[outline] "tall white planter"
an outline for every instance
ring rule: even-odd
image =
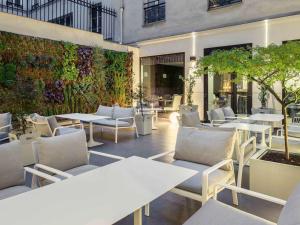
[[[152,117],[153,115],[148,114],[144,114],[144,116],[141,115],[143,114],[137,114],[135,118],[136,122],[137,129],[139,134],[142,135],[148,135],[152,134]]]
[[[267,161],[259,159],[267,152],[265,152],[262,156],[257,159],[250,159],[250,190],[262,193],[279,198],[287,200],[288,197],[291,193],[295,187],[300,181],[300,166],[289,165],[285,164]]]

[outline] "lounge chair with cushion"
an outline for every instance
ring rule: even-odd
[[[235,208],[220,202],[215,199],[211,199],[187,221],[183,225],[277,225],[296,225],[300,224],[300,185],[297,186],[294,191],[290,196],[287,201],[276,198],[244,189],[232,186],[221,184],[222,187],[247,195],[261,199],[278,204],[284,206],[278,219],[277,223],[274,223],[254,215],[247,213]]]
[[[107,157],[120,160],[122,157],[107,154],[93,151],[88,151],[86,140],[86,135],[84,130],[80,130],[69,134],[47,138],[42,138],[38,141],[33,143],[33,147],[36,161],[35,168],[50,173],[51,175],[55,174],[55,177],[59,177],[60,179],[64,179],[84,173],[92,170],[98,168],[98,167],[89,163],[90,154]],[[38,184],[43,185],[47,184],[40,180]]]
[[[20,149],[18,143],[14,142],[7,143],[0,146],[0,200],[30,191],[31,191],[33,186],[29,187],[25,185],[25,177],[26,173],[30,173],[34,176],[38,176],[48,180],[50,182],[55,182],[60,181],[60,179],[53,177],[49,175],[33,169],[26,167],[24,168]]]
[[[109,128],[114,130],[115,132],[115,143],[119,142],[118,141],[118,131],[121,129],[126,129],[131,128],[135,129],[136,137],[139,137],[136,125],[135,116],[135,109],[133,108],[125,108],[117,106],[109,107],[100,105],[96,113],[94,114],[101,116],[107,116],[111,118],[107,119],[104,119],[93,121],[94,124],[99,126],[102,128]]]
[[[12,118],[11,114],[9,113],[3,113],[1,114],[0,115],[0,142],[1,142],[5,140],[9,139],[9,134],[11,130],[12,126],[11,122]]]

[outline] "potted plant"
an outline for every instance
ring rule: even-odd
[[[137,89],[133,94],[133,98],[138,102],[137,107],[139,112],[135,117],[137,129],[139,134],[142,135],[147,135],[152,134],[152,125],[153,127],[152,120],[152,114],[147,112],[144,112],[144,104],[143,100],[145,99],[145,92],[144,87],[140,84]]]
[[[198,109],[198,105],[194,105],[193,102],[193,98],[194,88],[196,84],[196,76],[193,74],[191,74],[187,77],[182,77],[180,78],[183,82],[186,89],[186,105],[182,105],[180,108],[180,112],[182,111],[186,111],[187,109],[190,111],[197,111]]]
[[[282,107],[282,111],[284,118],[283,122],[284,138],[284,142],[282,151],[276,151],[266,150],[259,159],[253,159],[250,163],[250,188],[254,190],[284,198],[290,193],[291,187],[300,181],[300,159],[299,155],[291,154],[289,150],[288,140],[287,117],[287,109],[289,105],[297,102],[300,97],[300,42],[289,42],[282,45],[271,44],[267,47],[257,47],[250,49],[237,48],[227,51],[216,51],[209,56],[204,57],[199,60],[197,64],[196,74],[200,76],[207,73],[208,70],[216,74],[232,73],[236,74],[235,82],[245,78],[256,83],[274,96],[274,97]],[[280,92],[274,88],[277,83],[281,84]]]

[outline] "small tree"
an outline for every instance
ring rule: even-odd
[[[226,51],[215,51],[210,55],[202,58],[197,62],[196,75],[201,76],[210,72],[222,75],[226,73],[235,73],[237,78],[236,78],[235,82],[237,82],[244,78],[250,81],[253,81],[265,89],[274,96],[277,101],[281,104],[284,117],[283,123],[285,146],[285,156],[288,161],[289,159],[288,137],[287,122],[287,108],[290,104],[297,103],[300,99],[300,42],[288,42],[288,43],[281,45],[272,44],[267,47],[257,47],[250,49],[239,48]],[[280,83],[282,88],[279,91],[273,88],[276,83]]]
[[[194,74],[192,74],[187,77],[188,78],[182,77],[181,79],[184,83],[186,88],[187,98],[187,105],[191,106],[193,105],[193,101],[192,96],[194,92],[194,88],[196,84],[196,78]]]

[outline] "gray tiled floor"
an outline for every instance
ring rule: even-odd
[[[166,121],[160,121],[158,125],[159,129],[154,131],[152,135],[144,136],[136,139],[132,131],[121,131],[118,145],[113,143],[113,139],[114,135],[112,130],[105,130],[101,136],[100,132],[96,132],[95,138],[100,140],[106,144],[92,149],[94,150],[117,155],[127,157],[135,155],[142,157],[147,157],[170,150],[174,149],[176,141],[177,128]],[[180,225],[185,221],[196,211],[201,207],[201,203],[178,196],[172,193],[168,193],[156,200],[151,205],[151,216],[143,218],[145,225]],[[256,215],[267,219],[276,222],[282,207],[261,200],[253,199],[255,198],[239,195],[239,208]],[[112,162],[111,160],[97,157],[91,159],[92,163],[100,166]],[[224,191],[219,196],[219,200],[231,204],[231,193],[228,191]],[[133,220],[132,215],[118,222],[117,225],[132,225]],[[244,177],[244,186],[248,187],[248,169],[246,167]],[[167,157],[161,160],[164,161],[170,161],[172,157]],[[121,187],[119,191],[123,191]]]

